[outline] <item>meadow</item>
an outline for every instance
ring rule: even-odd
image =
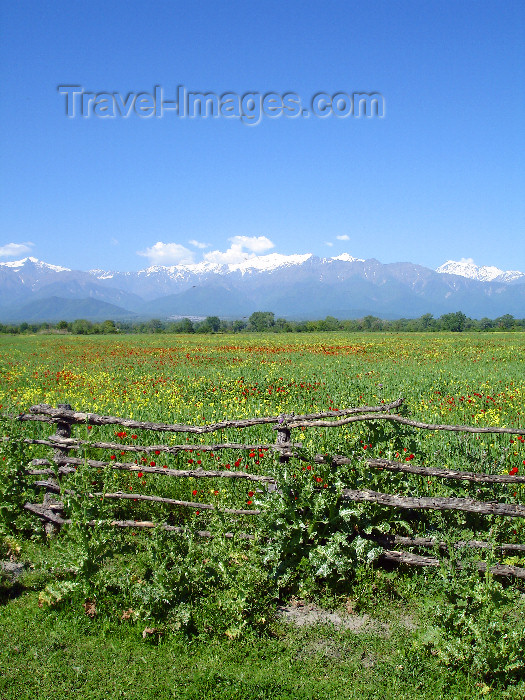
[[[374,566],[378,548],[351,533],[372,530],[453,540],[472,538],[511,543],[525,543],[522,519],[449,512],[401,513],[369,503],[343,508],[338,498],[342,487],[421,496],[455,496],[523,504],[523,486],[454,484],[411,474],[396,474],[364,468],[363,458],[382,457],[421,464],[497,474],[525,473],[525,442],[517,435],[472,435],[416,430],[403,426],[357,423],[338,428],[295,431],[306,460],[282,465],[270,451],[199,453],[198,444],[210,441],[209,435],[197,438],[194,452],[137,457],[145,471],[130,473],[79,468],[69,482],[78,492],[118,490],[214,504],[216,511],[177,508],[131,500],[118,504],[71,497],[67,503],[77,522],[50,543],[43,542],[38,521],[28,514],[3,519],[4,554],[31,563],[20,580],[15,598],[8,582],[0,615],[16,627],[14,647],[31,648],[22,631],[22,620],[35,616],[45,628],[51,621],[85,640],[79,648],[93,650],[85,635],[106,636],[119,647],[149,645],[143,655],[175,655],[183,661],[188,638],[198,659],[207,656],[198,640],[206,639],[219,656],[233,642],[254,656],[282,656],[283,638],[292,649],[307,638],[272,621],[274,608],[291,598],[321,602],[331,608],[343,606],[388,617],[406,606],[410,615],[425,620],[414,633],[401,630],[399,639],[367,638],[381,658],[397,660],[369,671],[362,693],[377,685],[383,696],[426,696],[412,677],[426,672],[431,678],[428,697],[475,697],[480,688],[494,697],[520,697],[525,633],[518,623],[523,602],[519,583],[501,584],[489,575],[481,577],[471,568],[479,557],[491,562],[492,552],[461,552],[462,574],[446,558],[439,570],[385,570]],[[355,334],[338,332],[310,334],[91,336],[48,335],[0,337],[0,413],[13,415],[24,412],[34,403],[70,403],[75,410],[159,422],[197,424],[286,413],[303,414],[390,402],[403,396],[409,416],[421,422],[523,427],[525,333]],[[268,677],[284,677],[285,697],[362,697],[340,684],[362,668],[354,654],[364,653],[347,633],[339,633],[337,645],[354,649],[335,664],[333,676],[326,668],[334,659],[318,650],[309,655],[323,669],[315,684],[299,686],[270,660]],[[249,469],[250,473],[272,475],[281,487],[276,495],[225,479],[171,479],[146,472],[151,464],[168,468]],[[113,517],[151,520],[187,527],[185,537],[161,532],[116,532],[107,526],[88,532],[85,521]],[[46,456],[45,448],[17,443],[17,450],[4,443],[3,499],[8,503],[16,461]],[[280,697],[273,685],[258,680],[249,692],[234,663],[219,697]],[[103,439],[129,446],[139,439],[132,431],[79,426],[74,434],[86,440]],[[212,439],[260,443],[275,442],[272,426],[257,426],[241,431],[228,428]],[[3,421],[3,433],[42,438],[50,433],[49,425]],[[308,455],[350,454],[355,461],[335,472],[326,465],[308,464]],[[194,697],[212,682],[199,670],[199,680],[174,697]],[[223,509],[261,509],[261,518],[224,518]],[[20,685],[25,677],[12,652],[7,660],[12,683]],[[253,534],[253,541],[220,538],[225,530]],[[201,543],[191,534],[205,527],[219,536]],[[145,624],[155,631],[155,647],[139,638]],[[499,561],[525,567],[525,558],[513,555]],[[156,444],[160,435],[145,433],[142,444]],[[107,461],[121,457],[115,448],[104,455]],[[440,686],[440,668],[444,669],[448,691]],[[182,439],[163,435],[166,445]],[[84,451],[86,458],[96,455],[88,446]],[[90,618],[88,600],[97,606]]]

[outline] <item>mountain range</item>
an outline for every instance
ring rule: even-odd
[[[330,258],[320,258],[311,254],[283,255],[275,253],[249,258],[240,263],[222,264],[206,262],[185,265],[155,266],[132,272],[96,270],[80,271],[46,263],[31,256],[17,261],[0,263],[0,322],[53,322],[83,318],[94,321],[217,316],[225,318],[241,318],[259,310],[273,311],[278,316],[296,319],[315,319],[331,315],[341,319],[372,315],[387,319],[414,318],[428,312],[436,316],[460,310],[472,318],[497,317],[508,313],[520,318],[525,316],[525,273],[517,271],[504,271],[492,266],[477,267],[472,260],[448,261],[435,270],[408,262],[382,264],[374,258],[365,260],[345,254]]]

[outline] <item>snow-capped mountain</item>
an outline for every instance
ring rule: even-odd
[[[272,253],[267,255],[253,256],[236,263],[218,263],[206,261],[194,264],[163,266],[158,265],[134,272],[109,271],[105,270],[77,271],[28,257],[17,261],[0,263],[0,321],[34,321],[85,318],[164,318],[172,316],[199,316],[214,315],[237,318],[258,310],[271,310],[278,316],[294,318],[320,318],[331,315],[341,318],[358,318],[369,314],[385,318],[417,317],[425,313],[439,315],[460,310],[472,317],[497,317],[508,313],[520,318],[525,316],[525,274],[518,272],[504,272],[496,268],[479,268],[472,261],[448,262],[436,271],[408,262],[384,264],[374,259],[364,260],[345,254],[329,258],[320,258],[311,254],[284,255]]]
[[[0,265],[15,270],[21,270],[25,268],[35,267],[33,268],[43,271],[51,271],[55,272],[72,271],[68,268],[49,264],[41,261],[33,257],[27,257],[17,261],[5,262],[1,262]]]
[[[436,272],[462,276],[470,279],[487,282],[495,281],[507,283],[511,283],[516,281],[525,282],[525,273],[513,270],[504,271],[494,266],[477,266],[472,259],[463,259],[459,261],[450,260],[437,268]]]

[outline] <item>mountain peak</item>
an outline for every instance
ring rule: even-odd
[[[356,258],[347,253],[344,253],[340,255],[335,257],[330,258],[330,260],[333,260],[347,262],[364,262],[364,259]]]
[[[459,261],[449,260],[437,268],[436,272],[441,273],[457,275],[471,279],[487,282],[493,281],[500,282],[509,282],[523,278],[525,279],[525,273],[513,270],[504,271],[494,266],[477,266],[472,258],[466,258]]]
[[[0,266],[8,267],[14,270],[19,270],[25,267],[33,266],[45,270],[56,272],[71,271],[69,268],[54,265],[41,261],[34,257],[30,256],[16,261],[4,262],[0,262]]]

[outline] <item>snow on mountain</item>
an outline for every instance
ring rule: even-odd
[[[190,275],[204,275],[211,274],[224,275],[229,273],[238,272],[242,274],[258,271],[262,272],[275,270],[284,267],[302,264],[313,257],[311,253],[286,255],[274,253],[268,255],[254,256],[238,263],[220,263],[205,261],[192,264],[183,264],[168,266],[154,265],[134,273],[141,277],[165,276],[174,280],[183,279]],[[89,272],[99,279],[111,279],[115,273],[101,270],[93,270]]]
[[[67,268],[46,263],[33,257],[27,257],[17,261],[0,262],[0,266],[10,268],[16,271],[20,270],[24,267],[28,266],[32,264],[34,267],[45,270],[56,272],[70,272],[71,270]]]
[[[107,279],[111,279],[114,277],[114,273],[106,271],[99,269],[93,269],[88,271],[88,275],[89,274],[101,280]]]
[[[344,253],[340,255],[335,257],[330,258],[329,260],[333,260],[347,262],[364,262],[364,259],[355,258],[347,253]]]
[[[251,270],[267,271],[274,270],[278,268],[302,264],[313,257],[311,253],[305,254],[299,254],[285,255],[276,253],[272,253],[267,255],[252,257],[240,263],[231,264],[227,265],[230,272],[239,271],[243,274]]]
[[[494,266],[477,266],[471,258],[456,261],[450,260],[437,268],[437,272],[457,275],[471,279],[486,282],[496,281],[497,282],[511,282],[522,278],[525,282],[525,273],[518,271],[508,270],[510,271],[504,271]]]

